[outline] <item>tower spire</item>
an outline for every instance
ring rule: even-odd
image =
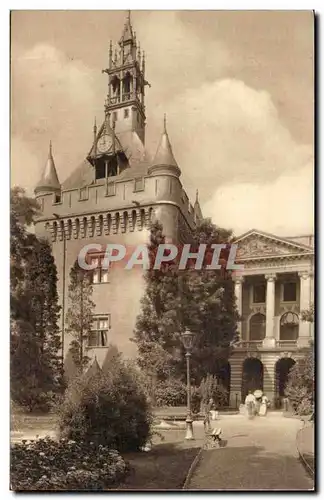
[[[134,43],[135,40],[131,22],[131,12],[132,11],[128,10],[126,16],[126,18],[123,30],[122,36],[119,43],[121,45],[126,42],[132,41]]]

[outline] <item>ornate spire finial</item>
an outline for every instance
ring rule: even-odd
[[[52,142],[50,139],[49,144],[49,157],[53,156],[52,155]]]
[[[196,189],[196,201],[198,204],[198,200],[199,194],[198,189]]]
[[[164,113],[164,133],[168,132],[166,130],[166,113]]]

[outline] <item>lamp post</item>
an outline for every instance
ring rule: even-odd
[[[194,440],[193,429],[193,422],[191,410],[191,395],[190,372],[190,362],[191,352],[193,344],[194,334],[187,329],[182,335],[182,341],[186,352],[185,357],[186,355],[187,377],[187,406],[186,429],[186,433],[185,440]]]

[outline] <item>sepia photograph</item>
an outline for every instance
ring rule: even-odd
[[[10,490],[16,492],[248,491],[315,491],[315,153],[315,11],[308,10],[10,10]]]

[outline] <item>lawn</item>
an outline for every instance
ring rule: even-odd
[[[204,441],[203,426],[195,428],[195,441],[184,441],[185,431],[184,425],[183,428],[165,431],[159,431],[164,440],[157,436],[154,437],[152,450],[148,452],[128,453],[123,456],[130,464],[131,468],[131,472],[125,483],[118,488],[120,490],[178,490],[182,488],[190,467]],[[19,430],[28,436],[30,434],[37,434],[43,437],[47,432],[51,433],[57,429],[57,416],[54,414],[41,415],[29,414],[19,414]]]
[[[131,468],[131,473],[124,484],[120,485],[119,490],[181,490],[191,465],[204,441],[204,437],[203,428],[196,428],[195,433],[196,440],[192,441],[184,441],[185,430],[173,430],[161,432],[164,438],[164,442],[156,436],[151,452],[133,453],[125,454],[124,458],[129,461]]]

